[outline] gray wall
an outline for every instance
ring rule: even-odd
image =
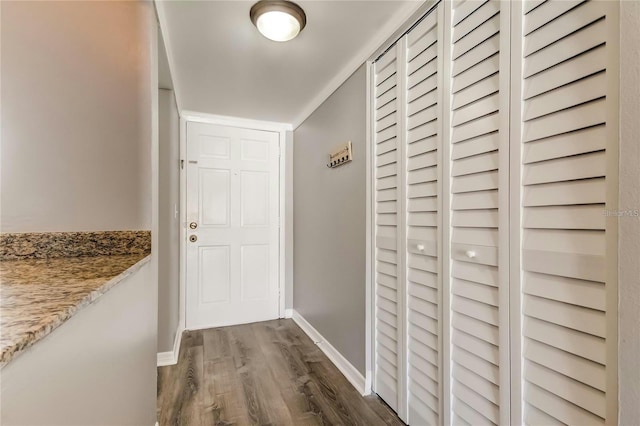
[[[365,371],[365,319],[366,187],[366,71],[363,65],[294,132],[294,309],[308,321],[344,356],[364,375]],[[328,154],[334,147],[352,140],[354,161],[334,169],[327,169]]]
[[[156,420],[156,348],[155,297],[156,285],[151,281],[150,265],[146,264],[138,271],[125,279],[94,303],[84,309],[2,369],[0,424],[8,426],[24,425],[39,426],[53,425],[86,426],[113,425],[152,426]]]
[[[619,425],[635,425],[640,421],[640,249],[640,219],[636,217],[620,217],[619,222]],[[621,97],[620,162],[620,209],[625,210],[640,209],[640,124],[638,119],[640,115],[640,44],[640,1],[621,1],[620,5],[621,9],[621,38],[620,42],[621,62],[620,93]]]
[[[179,116],[175,101],[174,92],[170,90],[159,89],[159,201],[158,260],[158,352],[167,352],[173,350],[175,336],[179,321],[179,245],[180,241],[179,190]],[[163,48],[159,42],[159,50]]]
[[[150,229],[151,209],[150,172],[150,55],[148,18],[153,12],[150,2],[47,2],[1,1],[1,136],[2,140],[1,183],[2,202],[0,226],[4,232],[66,231]]]

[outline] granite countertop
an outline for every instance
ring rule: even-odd
[[[5,365],[26,349],[49,334],[82,309],[95,301],[125,278],[134,273],[150,260],[146,252],[122,255],[109,255],[39,259],[3,260],[0,265],[0,367]]]

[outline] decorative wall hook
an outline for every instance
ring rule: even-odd
[[[350,140],[347,143],[337,148],[329,155],[331,161],[325,165],[329,168],[334,168],[344,164],[348,162],[352,161],[353,157],[352,152],[352,145]]]

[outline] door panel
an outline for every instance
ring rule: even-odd
[[[214,226],[218,226],[229,227],[230,194],[231,190],[230,186],[231,182],[229,170],[199,168],[199,188],[200,192],[199,201],[199,222],[201,227]]]
[[[209,303],[228,302],[230,294],[230,271],[231,267],[230,262],[230,246],[209,246],[209,247],[200,247],[198,260],[200,269],[198,276],[200,293],[200,299],[202,303]]]
[[[442,190],[442,176],[443,50],[443,5],[432,11],[407,34],[404,77],[407,83],[405,116],[407,121],[405,144],[406,203],[407,315],[407,389],[408,423],[418,425],[442,425],[441,368],[442,322],[441,317],[441,254]]]
[[[279,137],[277,133],[189,122],[187,126],[187,222],[195,224],[195,229],[187,228],[187,328],[194,329],[274,319],[279,316],[278,266],[279,260],[279,226],[278,222],[279,196]]]
[[[210,159],[230,159],[230,147],[231,139],[227,137],[220,137],[209,135],[200,135],[198,139],[198,148],[200,153],[200,157]]]
[[[451,119],[450,140],[451,211],[450,252],[452,279],[449,284],[451,329],[451,387],[453,416],[471,424],[509,424],[510,416],[509,322],[508,261],[509,206],[507,194],[509,178],[509,65],[508,31],[510,15],[508,2],[470,0],[463,3],[446,3],[450,7],[452,46],[450,105],[449,115]]]
[[[245,161],[269,161],[269,144],[267,141],[246,139],[240,139],[241,149],[241,159]]]
[[[617,179],[617,39],[618,35],[617,2],[603,1],[568,2],[551,0],[532,8],[519,9],[515,17],[523,44],[515,49],[521,74],[517,75],[521,113],[512,121],[522,134],[521,140],[511,141],[519,144],[520,187],[522,202],[519,224],[522,234],[519,248],[522,254],[520,291],[522,331],[518,342],[522,348],[521,360],[522,413],[524,424],[617,424],[616,357],[616,222],[603,214],[608,209],[616,209]]]
[[[268,226],[269,220],[269,173],[265,172],[242,171],[240,176],[241,182],[241,227]]]
[[[246,245],[241,247],[241,283],[242,295],[241,299],[244,301],[251,300],[258,300],[266,298],[269,292],[269,245]]]
[[[401,163],[400,151],[399,90],[399,65],[397,59],[398,47],[394,47],[381,58],[374,66],[374,178],[374,190],[376,219],[375,236],[376,245],[375,254],[375,273],[376,279],[375,314],[380,326],[376,327],[375,372],[374,389],[395,411],[399,412],[399,400],[402,387],[402,321],[399,316],[402,303],[398,298],[403,292],[402,272],[398,266],[403,264],[398,248],[402,246],[399,240],[402,236],[398,233],[402,195],[399,174]]]

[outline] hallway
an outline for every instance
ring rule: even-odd
[[[376,396],[362,397],[331,362],[291,319],[287,319],[197,331],[184,332],[178,365],[158,368],[158,417],[160,425],[186,425],[190,426],[239,424],[305,425],[328,424],[367,425],[403,425],[396,415]]]

